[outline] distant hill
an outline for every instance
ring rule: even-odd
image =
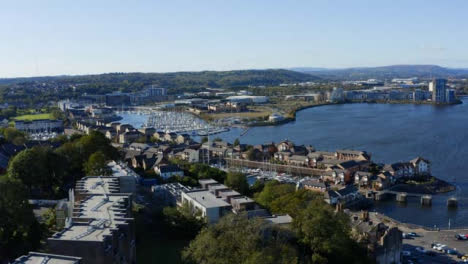
[[[52,82],[60,84],[73,84],[103,86],[113,85],[114,87],[122,86],[131,90],[150,84],[156,84],[163,87],[174,88],[192,88],[215,87],[241,87],[251,85],[276,85],[283,83],[310,81],[320,79],[308,73],[303,73],[295,71],[279,69],[268,69],[266,70],[252,70],[218,71],[184,72],[162,73],[113,73],[94,75],[64,76],[52,76],[21,78],[14,78],[0,79],[0,84],[13,84],[33,82]]]
[[[309,68],[305,67],[292,69],[299,72],[306,73],[329,79],[337,79],[344,80],[342,79],[352,80],[373,78],[382,79],[402,78],[417,77],[421,78],[440,77],[446,78],[451,77],[462,77],[464,78],[468,77],[468,69],[458,68],[448,68],[435,65],[390,65],[392,66],[372,67],[362,67],[338,69]]]

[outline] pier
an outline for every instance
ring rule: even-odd
[[[410,197],[415,197],[420,198],[420,202],[421,206],[425,206],[429,207],[432,206],[432,199],[433,199],[432,195],[415,193],[401,192],[385,190],[376,192],[369,191],[365,194],[367,198],[372,199],[376,201],[382,201],[392,199],[394,198],[396,202],[402,203],[406,203],[409,196]],[[458,208],[458,200],[456,197],[452,197],[447,200],[447,207],[453,209]]]
[[[458,199],[454,197],[452,197],[448,199],[447,202],[447,207],[450,208],[457,208],[458,206]]]

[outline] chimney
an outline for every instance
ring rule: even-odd
[[[370,220],[369,219],[369,214],[367,210],[363,210],[362,212],[361,210],[361,220],[366,221]]]

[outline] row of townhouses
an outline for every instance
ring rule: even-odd
[[[32,252],[17,259],[14,263],[53,263],[62,264],[73,263],[96,264],[118,263],[125,264],[136,263],[135,224],[132,215],[132,198],[135,191],[138,176],[125,165],[112,162],[108,164],[113,172],[112,176],[86,176],[77,182],[75,190],[70,189],[68,202],[58,209],[62,212],[57,214],[57,225],[64,228],[47,239],[47,253],[40,253]]]

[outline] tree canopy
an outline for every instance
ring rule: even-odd
[[[27,191],[19,181],[4,176],[0,176],[0,249],[0,262],[13,259],[18,256],[26,253],[30,250],[34,250],[39,246],[41,235],[41,229],[33,214],[32,209],[27,200]]]
[[[200,233],[183,252],[183,259],[189,263],[215,264],[263,263],[270,264],[277,263],[297,263],[298,259],[298,253],[295,247],[288,242],[292,235],[288,230],[279,228],[266,223],[260,219],[249,219],[244,215],[233,215],[232,214],[224,217],[216,224],[202,230]]]
[[[84,167],[86,175],[109,175],[112,173],[110,169],[107,165],[107,161],[108,161],[106,156],[102,151],[98,151],[90,155],[89,159],[85,162]]]
[[[36,146],[32,148],[24,150],[17,154],[10,162],[8,169],[8,174],[10,178],[20,180],[27,188],[30,194],[37,196],[53,197],[58,194],[60,189],[63,185],[65,177],[65,170],[66,166],[64,158],[57,154],[47,147]]]
[[[249,191],[249,185],[245,174],[237,172],[228,172],[226,178],[225,182],[224,182],[226,186],[230,187],[235,190],[242,194],[247,194]]]

